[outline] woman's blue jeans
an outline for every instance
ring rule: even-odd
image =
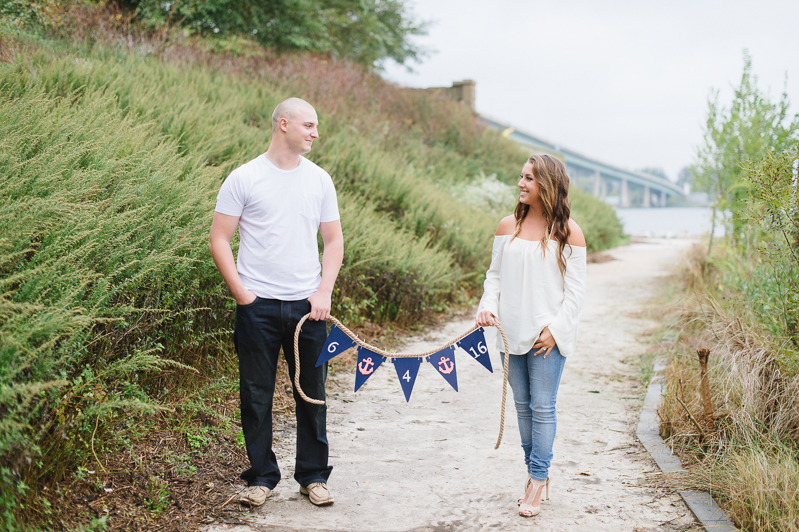
[[[251,486],[264,486],[273,489],[282,478],[272,446],[272,405],[279,351],[283,348],[292,384],[295,376],[294,335],[296,326],[301,318],[312,309],[308,300],[283,301],[258,297],[252,304],[237,307],[235,320],[234,341],[239,361],[241,412],[241,421],[247,452],[251,467],[240,475]],[[308,403],[301,398],[295,389],[293,394],[296,405],[297,435],[297,446],[294,479],[303,487],[315,482],[326,482],[332,469],[328,464],[329,449],[326,433],[326,406]],[[300,365],[300,386],[309,397],[324,400],[327,364],[316,367],[316,363],[327,336],[326,321],[308,321],[303,324],[299,339]]]
[[[549,467],[553,456],[552,450],[556,431],[556,399],[565,360],[556,345],[545,359],[543,353],[534,357],[533,353],[538,350],[534,348],[524,355],[509,355],[509,363],[508,380],[512,388],[525,460],[530,477],[538,481],[547,480]],[[504,365],[504,353],[502,359]]]

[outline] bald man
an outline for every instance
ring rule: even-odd
[[[318,118],[313,106],[298,98],[289,98],[278,105],[272,116],[272,139],[266,152],[234,170],[220,188],[210,233],[210,250],[214,261],[237,303],[234,334],[234,342],[239,361],[241,420],[250,467],[240,475],[248,484],[239,501],[251,506],[261,506],[282,477],[272,447],[272,403],[279,351],[293,355],[295,327],[301,318],[310,312],[299,338],[301,388],[309,397],[325,400],[326,365],[316,368],[316,361],[326,339],[326,320],[330,314],[332,292],[343,258],[343,239],[335,189],[330,174],[301,155],[310,152],[314,140],[318,138]],[[295,391],[297,431],[297,446],[294,478],[313,504],[322,506],[334,503],[327,484],[332,467],[328,465],[328,444],[326,436],[326,407],[307,403]],[[238,227],[240,235],[238,257],[235,263],[229,242]],[[317,231],[321,233],[324,245],[321,270],[318,256]],[[295,371],[294,356],[285,356],[293,384]]]

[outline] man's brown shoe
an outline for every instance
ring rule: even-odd
[[[333,504],[334,499],[326,484],[317,482],[311,484],[306,487],[300,486],[300,493],[304,495],[308,495],[311,502],[317,506],[325,506]]]
[[[268,497],[269,498],[272,494],[272,490],[264,486],[250,486],[243,490],[239,497],[239,502],[246,505],[253,506],[262,506]]]

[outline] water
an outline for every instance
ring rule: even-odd
[[[665,208],[617,208],[616,213],[623,224],[625,232],[632,236],[665,237],[694,237],[709,234],[711,226],[711,209],[704,207],[669,207]],[[715,234],[720,237],[725,232],[719,220],[717,220]]]

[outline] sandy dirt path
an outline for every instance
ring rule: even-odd
[[[356,394],[352,392],[353,374],[341,375],[330,381],[328,430],[334,470],[329,483],[336,502],[332,507],[318,508],[298,493],[298,486],[292,477],[294,442],[290,426],[280,433],[276,448],[284,478],[265,505],[231,522],[212,525],[206,530],[271,531],[400,531],[433,532],[474,530],[609,531],[615,532],[687,530],[698,526],[678,495],[640,485],[649,473],[658,469],[633,435],[642,401],[638,356],[647,349],[645,332],[657,324],[640,316],[646,303],[656,292],[659,277],[666,275],[688,241],[652,239],[611,250],[614,261],[588,265],[588,291],[576,353],[567,360],[558,397],[558,429],[551,472],[550,500],[543,502],[541,515],[528,519],[518,516],[516,499],[521,496],[526,475],[512,400],[508,400],[504,441],[498,450],[494,450],[498,429],[502,382],[499,355],[490,332],[492,374],[460,351],[457,358],[458,394],[426,362],[422,365],[410,403],[406,403],[393,366],[385,363]],[[436,347],[468,329],[474,321],[468,316],[409,340],[402,352],[417,352]]]

